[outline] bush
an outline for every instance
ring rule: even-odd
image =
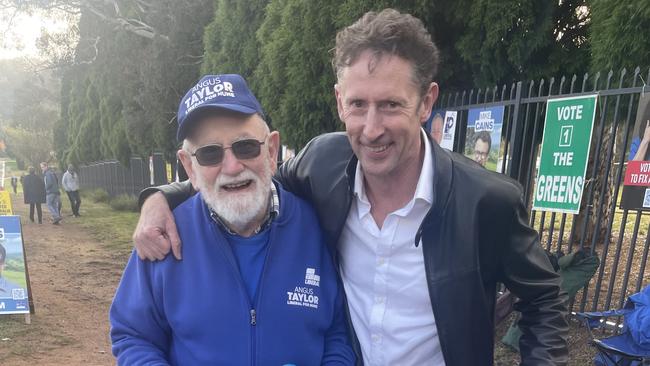
[[[139,210],[137,197],[125,194],[121,194],[111,199],[109,205],[115,210],[119,211],[123,211],[138,212]]]
[[[86,192],[85,195],[86,196],[93,201],[99,203],[108,203],[109,201],[109,195],[104,189],[98,188]]]

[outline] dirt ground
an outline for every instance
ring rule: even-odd
[[[14,201],[14,213],[22,216],[23,234],[35,311],[31,318],[31,325],[24,324],[24,315],[3,316],[0,320],[0,360],[2,365],[113,365],[114,361],[110,350],[108,315],[110,303],[128,255],[124,252],[117,254],[104,247],[74,221],[83,219],[64,215],[64,222],[58,227],[47,222],[48,215],[43,204],[44,223],[40,225],[29,221],[28,213],[20,195]]]

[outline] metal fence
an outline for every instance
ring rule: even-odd
[[[650,77],[650,69],[644,76],[639,68],[630,73],[624,69],[617,73],[598,74],[579,77],[520,82],[507,86],[442,94],[434,108],[458,111],[454,151],[464,152],[468,111],[471,109],[505,105],[501,145],[506,174],[518,180],[523,186],[530,213],[531,223],[539,232],[542,245],[549,251],[567,252],[580,248],[599,254],[601,265],[589,284],[578,293],[571,305],[573,311],[592,311],[620,307],[628,295],[640,291],[642,286],[650,284],[650,271],[646,270],[649,247],[650,213],[637,210],[623,210],[618,207],[626,162],[626,152],[631,140],[639,98],[644,93],[650,93],[650,88],[646,84]],[[551,98],[588,95],[598,93],[598,101],[581,210],[578,215],[531,210],[531,198],[535,185],[536,172],[544,124],[546,101]]]
[[[581,248],[599,255],[602,264],[589,284],[578,293],[571,305],[574,311],[599,310],[622,306],[625,298],[650,282],[650,271],[646,271],[649,249],[650,213],[637,210],[622,210],[618,208],[627,151],[632,134],[639,97],[643,93],[650,93],[646,81],[650,79],[650,69],[644,78],[639,67],[631,73],[624,69],[617,74],[613,72],[577,77],[521,82],[506,86],[442,94],[434,108],[458,111],[454,148],[458,153],[464,150],[467,118],[469,109],[505,105],[501,146],[506,174],[518,180],[523,186],[525,196],[529,203],[534,190],[537,164],[543,132],[546,103],[549,98],[599,94],[587,175],[580,213],[576,215],[571,214],[530,211],[531,225],[539,231],[542,245],[549,251],[566,252]],[[167,182],[166,168],[161,154],[154,154],[151,165],[139,158],[132,158],[128,168],[115,161],[99,162],[80,167],[81,188],[103,188],[112,196],[123,194],[137,195],[142,188]]]
[[[81,166],[79,170],[80,183],[81,189],[103,189],[112,197],[123,194],[137,196],[142,189],[154,185],[164,184],[168,182],[166,167],[162,154],[153,154],[150,160],[148,161],[138,157],[132,157],[127,167],[116,160],[96,162]]]

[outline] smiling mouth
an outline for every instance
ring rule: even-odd
[[[245,181],[234,183],[221,185],[221,188],[226,191],[230,192],[234,192],[239,191],[245,189],[251,185],[253,181],[251,180],[245,180]]]
[[[380,153],[386,150],[387,150],[390,145],[388,144],[384,144],[386,145],[374,146],[366,146],[366,147],[370,152],[375,153]]]

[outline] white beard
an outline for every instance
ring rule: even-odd
[[[232,229],[236,231],[240,231],[251,225],[254,220],[264,218],[263,210],[268,209],[269,197],[272,181],[272,172],[270,166],[266,165],[260,177],[248,169],[234,177],[220,174],[213,183],[207,182],[201,174],[197,174],[197,184],[205,203]],[[219,188],[227,184],[234,184],[252,179],[251,185],[253,185],[254,190],[250,192],[228,192]]]

